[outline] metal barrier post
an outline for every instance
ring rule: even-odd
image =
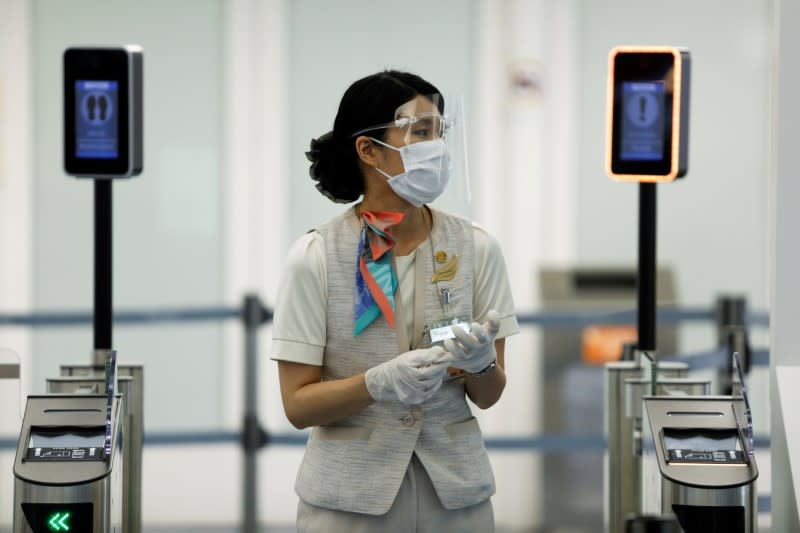
[[[745,296],[722,295],[715,301],[715,316],[718,338],[718,346],[725,349],[727,353],[739,352],[743,360],[743,370],[748,373],[750,369],[751,352],[748,335],[747,324],[747,302]],[[734,372],[732,359],[728,357],[726,366],[717,369],[718,393],[724,395],[730,395],[732,391],[732,384],[731,377]]]
[[[631,404],[628,395],[632,392],[626,382],[638,378],[651,379],[650,372],[640,350],[635,350],[635,360],[605,363],[605,388],[604,429],[607,442],[607,450],[604,460],[605,488],[604,507],[604,530],[608,533],[616,533],[624,530],[626,516],[639,513],[640,489],[640,458],[635,447],[635,433],[637,421],[635,416],[631,416],[627,407]],[[658,375],[661,380],[685,377],[688,371],[688,364],[680,362],[659,362],[658,367]]]
[[[117,372],[120,377],[120,391],[123,395],[124,438],[123,467],[123,532],[128,533],[142,533],[142,471],[144,428],[143,420],[144,408],[143,363],[119,364]],[[105,359],[107,351],[96,349],[93,353],[94,364],[65,364],[60,367],[61,380],[52,378],[47,381],[48,392],[67,393],[75,392],[75,384],[80,384],[81,378],[85,378],[87,383],[93,379],[98,380],[101,385],[99,393],[105,392],[104,387],[105,368],[99,362]],[[67,384],[72,381],[72,388]]]
[[[245,365],[244,388],[244,412],[242,434],[242,446],[244,450],[243,520],[242,527],[242,533],[257,533],[258,529],[257,518],[257,454],[258,450],[266,445],[268,437],[258,421],[258,414],[257,373],[258,365],[257,340],[258,328],[264,323],[271,320],[271,315],[261,303],[257,295],[247,294],[244,300],[242,312],[242,318],[245,330]]]

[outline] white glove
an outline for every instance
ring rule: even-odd
[[[469,373],[477,373],[485,369],[496,360],[496,354],[494,340],[499,331],[500,325],[499,312],[492,310],[487,313],[487,321],[482,325],[476,323],[472,324],[470,333],[467,333],[461,326],[452,326],[452,331],[456,338],[444,340],[444,346],[454,357],[453,367],[462,369]]]
[[[420,404],[430,398],[439,388],[453,357],[440,346],[435,346],[424,349],[419,349],[407,352],[368,370],[365,375],[366,383],[369,394],[377,401],[399,401],[407,405]]]

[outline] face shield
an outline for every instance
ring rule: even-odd
[[[397,108],[393,121],[360,130],[354,133],[353,138],[362,135],[373,137],[381,144],[378,134],[381,130],[387,130],[386,139],[392,139],[396,149],[402,149],[416,143],[426,143],[426,157],[430,161],[435,161],[441,167],[427,170],[431,172],[437,172],[446,179],[447,184],[443,192],[430,205],[469,217],[471,197],[466,149],[466,137],[464,125],[463,98],[457,96],[421,95]],[[406,173],[412,169],[405,168]]]

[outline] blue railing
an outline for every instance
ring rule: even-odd
[[[120,310],[114,312],[114,325],[121,326],[148,324],[156,326],[179,323],[217,322],[243,318],[242,307],[212,307],[183,308],[148,310]],[[607,444],[602,435],[543,434],[539,435],[504,437],[486,437],[487,448],[502,451],[530,450],[545,453],[571,453],[581,451],[604,450]],[[631,324],[636,322],[636,310],[600,310],[596,311],[553,311],[518,314],[520,325],[547,328],[578,328],[599,324]],[[56,328],[90,326],[93,321],[93,313],[89,311],[59,311],[61,312],[0,313],[0,326],[12,326],[38,328]],[[237,431],[187,431],[183,432],[147,432],[144,441],[145,446],[200,446],[224,443],[232,444],[241,442],[241,433]],[[699,308],[660,307],[658,311],[658,325],[672,325],[680,323],[714,321],[714,310]],[[687,363],[692,370],[724,367],[728,354],[722,348],[705,352],[661,356],[660,360],[679,360]],[[306,431],[267,433],[267,446],[305,446],[308,436]],[[767,313],[757,312],[748,315],[748,326],[768,327],[769,321]],[[752,366],[767,366],[769,359],[768,350],[757,349],[752,352],[751,362]],[[14,449],[17,445],[17,439],[0,439],[0,449]],[[765,438],[756,441],[757,447],[769,447],[769,441]],[[271,311],[265,310],[265,321],[271,320]]]

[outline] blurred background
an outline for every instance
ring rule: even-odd
[[[635,307],[635,293],[628,282],[637,260],[638,186],[610,181],[604,174],[607,60],[611,47],[627,44],[686,46],[692,53],[689,172],[685,179],[658,187],[659,304],[699,310],[700,320],[677,321],[658,333],[664,354],[689,354],[714,349],[719,341],[712,311],[721,294],[745,298],[749,311],[769,312],[773,144],[778,0],[676,0],[667,3],[650,0],[369,0],[0,0],[0,313],[90,311],[92,304],[92,182],[65,176],[62,167],[62,53],[69,46],[138,43],[144,48],[145,171],[139,177],[114,183],[114,302],[117,309],[238,307],[246,293],[257,294],[268,309],[275,301],[286,251],[294,239],[343,210],[315,191],[304,154],[310,140],[330,130],[343,91],[356,79],[384,69],[408,70],[465,97],[472,203],[441,206],[476,219],[501,241],[519,314]],[[145,364],[145,443],[143,469],[143,522],[146,528],[235,528],[241,514],[241,450],[235,437],[243,411],[243,339],[240,321],[222,320],[115,326],[114,345],[121,360]],[[528,322],[506,345],[508,386],[500,403],[478,415],[487,438],[533,437],[538,446],[500,446],[490,449],[498,486],[494,504],[498,526],[508,531],[599,531],[603,512],[603,367],[583,359],[581,327],[544,328]],[[23,366],[20,390],[5,394],[0,417],[0,468],[0,530],[10,524],[12,484],[10,470],[19,422],[19,394],[44,393],[44,382],[64,362],[90,362],[92,330],[88,324],[69,327],[0,326],[0,346],[17,352]],[[259,453],[259,520],[266,528],[291,530],[295,512],[294,478],[304,448],[274,445]],[[271,434],[293,432],[282,411],[268,323],[259,333],[259,410],[261,423]],[[758,434],[769,434],[769,368],[760,366],[749,376]],[[599,295],[574,281],[578,272],[590,277],[613,272],[624,280]],[[768,449],[760,466],[759,493],[770,494]],[[751,344],[766,349],[770,341],[767,327],[752,328]]]

